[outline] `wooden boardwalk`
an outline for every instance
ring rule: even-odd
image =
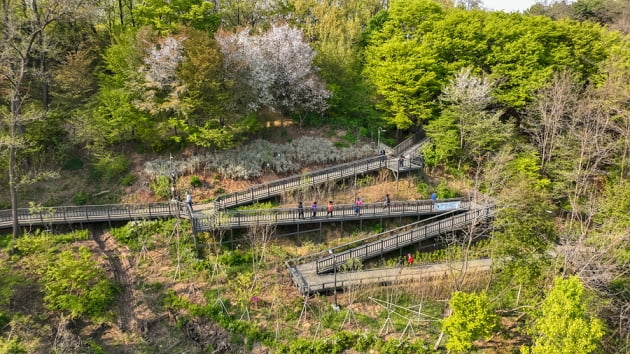
[[[407,172],[422,169],[422,161],[417,152],[418,148],[426,141],[421,134],[416,134],[393,148],[393,155],[387,156],[377,156],[314,171],[301,175],[297,175],[254,186],[242,191],[232,193],[221,196],[215,201],[215,210],[221,210],[255,202],[277,196],[290,191],[308,188],[318,184],[326,183],[375,171],[384,168],[394,171],[397,175],[402,172]],[[406,156],[405,160],[400,161],[398,156]]]
[[[195,230],[200,231],[208,231],[214,229],[228,229],[245,228],[258,225],[289,225],[327,223],[393,218],[430,216],[441,214],[447,211],[456,210],[467,210],[470,206],[470,201],[460,198],[455,198],[434,203],[430,200],[408,201],[392,202],[388,209],[383,203],[372,203],[364,204],[357,215],[353,204],[334,205],[333,216],[327,216],[326,205],[318,207],[315,218],[312,215],[312,211],[307,204],[304,209],[304,216],[300,217],[297,208],[281,208],[262,210],[247,210],[239,211],[231,210],[212,213],[195,212]]]
[[[189,218],[190,215],[186,204],[174,202],[165,202],[167,203],[130,204],[95,205],[85,206],[76,206],[42,207],[37,209],[21,208],[18,209],[18,217],[20,226],[49,225],[56,224],[75,224],[97,222],[120,221],[177,217],[182,217]],[[0,228],[11,228],[13,219],[10,210],[2,210],[0,213]]]
[[[279,195],[285,192],[375,171],[381,168],[388,168],[399,172],[416,170],[422,168],[417,159],[408,158],[400,165],[398,159],[385,156],[377,156],[336,166],[251,187],[246,190],[222,196],[212,203],[194,207],[194,214],[189,210],[186,204],[176,202],[137,204],[43,207],[35,209],[19,208],[17,217],[20,226],[42,226],[56,224],[78,224],[95,222],[128,221],[142,219],[151,219],[167,217],[180,217],[192,219],[193,232],[206,231],[217,225],[217,221],[224,218],[226,208],[250,203]],[[12,227],[14,221],[10,210],[0,210],[0,229]],[[404,147],[415,147],[420,141],[421,136],[416,134],[392,149],[398,152],[404,151]],[[241,221],[231,222],[219,225],[237,228],[254,224],[251,215]],[[337,221],[345,217],[352,218],[347,213],[329,222]],[[289,223],[290,216],[280,219],[279,223]],[[411,210],[400,211],[398,216],[409,214]],[[266,212],[258,211],[258,218]],[[413,156],[414,152],[409,152],[409,157]]]
[[[491,259],[470,260],[465,264],[461,262],[455,262],[396,267],[392,268],[383,268],[352,272],[341,271],[319,275],[312,270],[305,269],[309,265],[301,265],[297,268],[288,267],[290,274],[300,293],[304,295],[329,292],[336,289],[341,290],[363,286],[388,285],[406,281],[425,281],[429,278],[442,278],[459,275],[464,269],[468,272],[486,272],[491,270],[492,264]]]
[[[394,251],[438,236],[446,232],[462,229],[472,224],[482,222],[493,216],[493,207],[486,207],[468,211],[460,214],[451,213],[446,218],[431,222],[421,222],[401,228],[389,231],[361,240],[351,242],[334,248],[328,251],[333,254],[322,253],[288,261],[287,267],[294,283],[301,292],[310,294],[314,291],[326,291],[331,289],[330,272],[337,273],[337,279],[339,283],[339,268],[351,259],[358,259],[362,261],[385,255]],[[360,283],[372,282],[385,277],[392,277],[395,271],[391,270],[385,270],[381,273],[367,272],[354,272],[345,280]]]

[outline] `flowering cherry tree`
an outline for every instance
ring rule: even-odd
[[[226,76],[234,83],[234,92],[241,104],[251,112],[263,107],[267,107],[291,114],[298,114],[301,124],[305,113],[313,112],[323,113],[328,107],[327,100],[331,95],[317,74],[317,68],[312,64],[315,53],[303,39],[301,31],[286,25],[273,25],[268,31],[258,35],[250,35],[250,29],[246,28],[236,33],[219,32],[216,39],[224,56],[224,68]]]
[[[183,47],[182,43],[185,38],[177,38],[170,36],[162,41],[159,45],[154,45],[149,49],[146,57],[144,57],[144,68],[146,84],[149,87],[153,87],[159,89],[163,89],[166,87],[176,85],[176,70],[178,66],[183,60]]]

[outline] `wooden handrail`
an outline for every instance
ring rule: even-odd
[[[490,207],[471,210],[465,213],[454,215],[448,218],[424,225],[399,233],[387,238],[376,240],[366,244],[325,257],[316,261],[316,270],[318,274],[329,272],[343,264],[350,259],[357,258],[364,260],[404,247],[438,235],[444,232],[452,231],[469,224],[480,218],[485,219],[492,216],[494,207]]]
[[[318,206],[315,219],[311,216],[312,210],[309,205],[304,205],[304,217],[300,218],[297,208],[282,208],[251,210],[234,210],[222,211],[217,213],[196,218],[199,223],[200,231],[207,231],[213,229],[244,227],[265,224],[315,222],[327,221],[326,205]],[[402,201],[392,202],[389,208],[385,207],[383,203],[367,203],[362,206],[358,215],[355,210],[355,204],[335,204],[333,214],[331,221],[338,221],[351,220],[355,221],[360,218],[412,216],[423,214],[443,213],[449,210],[435,210],[433,200],[420,200],[416,201]],[[459,198],[454,198],[440,201],[443,203],[454,202],[452,209],[459,210],[470,208],[470,203],[467,199]]]
[[[75,206],[46,207],[39,210],[35,210],[28,208],[18,208],[18,218],[21,225],[37,225],[108,221],[127,220],[138,218],[176,217],[180,214],[178,206],[173,207],[174,202],[166,202],[162,203],[130,204],[118,204]],[[0,228],[12,227],[12,216],[10,210],[0,210]]]
[[[215,201],[215,210],[221,210],[236,206],[250,203],[301,188],[306,188],[316,184],[326,182],[332,180],[336,180],[370,172],[383,168],[387,168],[391,164],[395,165],[397,156],[422,140],[424,136],[422,133],[416,133],[392,149],[394,158],[382,156],[375,156],[314,171],[301,175],[296,175],[266,183],[255,185],[243,191],[236,192],[220,196]]]

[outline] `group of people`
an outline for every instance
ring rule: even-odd
[[[304,207],[303,202],[300,201],[298,205],[298,218],[303,219],[305,219],[304,214]],[[318,209],[318,206],[317,201],[314,201],[311,206],[311,210],[312,214],[311,217],[316,217]],[[333,202],[329,200],[327,207],[327,215],[328,217],[333,216]]]
[[[356,216],[360,216],[363,203],[362,198],[356,198],[353,210]],[[297,206],[298,216],[299,219],[305,219],[305,210],[304,205],[302,201],[300,201]],[[318,207],[317,200],[311,204],[311,218],[317,217]],[[333,201],[329,201],[326,210],[327,211],[326,216],[328,217],[332,217],[334,208]],[[391,206],[391,199],[389,194],[386,194],[383,206],[384,210],[386,208],[389,210]]]

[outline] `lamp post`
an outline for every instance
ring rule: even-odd
[[[333,309],[338,312],[339,308],[337,301],[337,287],[336,262],[336,255],[334,254],[332,249],[328,249],[329,254],[333,256],[333,262],[334,282],[334,300]]]

